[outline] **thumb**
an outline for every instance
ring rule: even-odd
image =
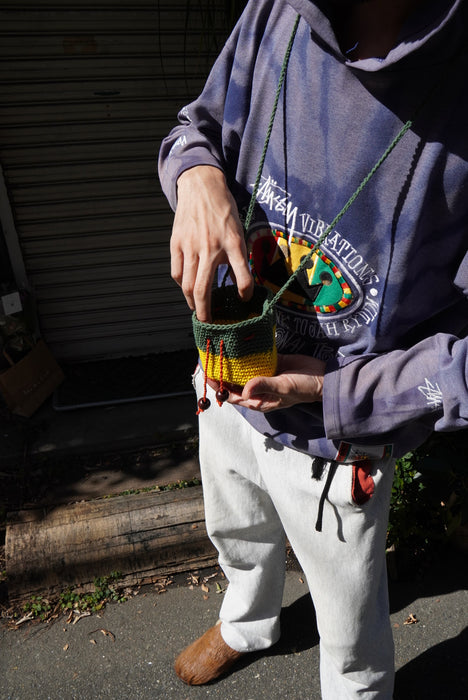
[[[242,399],[252,399],[265,394],[277,394],[277,382],[275,377],[270,377],[258,376],[248,381],[243,390],[242,395]]]

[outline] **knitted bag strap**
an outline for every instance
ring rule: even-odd
[[[406,122],[382,155],[368,173],[330,224],[324,231],[312,248],[286,282],[273,297],[266,302],[263,309],[262,317],[266,315],[273,306],[278,302],[285,291],[293,282],[299,274],[307,265],[309,261],[326,239],[336,225],[348,210],[373,176],[413,124],[414,116]],[[300,19],[300,15],[297,15],[284,57],[278,83],[273,106],[268,125],[265,140],[253,189],[244,223],[244,228],[247,233],[252,218],[269,143],[277,110],[279,99],[286,75],[290,56]],[[242,326],[244,322],[239,322],[238,326]],[[227,271],[224,282],[230,271]],[[423,104],[416,110],[419,111]]]
[[[300,19],[300,15],[297,15],[284,57],[277,87],[273,106],[267,130],[264,144],[250,201],[244,224],[245,232],[249,227],[253,213],[261,177],[276,114],[282,88],[286,75],[290,56]]]

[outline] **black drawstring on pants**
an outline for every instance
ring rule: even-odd
[[[329,492],[330,487],[338,466],[337,462],[331,460],[325,484],[320,498],[317,519],[315,527],[316,531],[321,532],[322,530],[322,525],[324,504]],[[312,478],[320,479],[321,475],[323,472],[324,460],[320,458],[316,458],[313,462],[312,469]],[[316,475],[321,471],[320,476]],[[321,459],[321,464],[317,461]]]

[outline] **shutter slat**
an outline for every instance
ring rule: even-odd
[[[157,181],[157,158],[160,142],[176,122],[177,111],[199,93],[211,64],[225,37],[225,3],[218,2],[210,33],[218,35],[207,41],[205,29],[206,16],[194,1],[186,28],[187,0],[175,0],[156,3],[152,0],[34,0],[0,0],[0,157],[27,274],[35,294],[42,334],[57,358],[84,359],[180,349],[192,346],[191,314],[177,285],[170,279],[169,240],[173,216]]]

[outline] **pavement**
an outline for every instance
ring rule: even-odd
[[[319,653],[312,605],[301,571],[292,566],[287,573],[282,615],[282,638],[276,646],[264,653],[247,655],[234,673],[203,687],[186,687],[173,673],[173,661],[178,652],[216,621],[225,583],[211,578],[211,572],[200,572],[200,585],[189,585],[183,575],[163,592],[156,586],[144,586],[125,603],[108,605],[102,614],[83,618],[75,626],[62,617],[53,623],[28,623],[14,631],[0,625],[0,697],[5,700],[131,700],[219,698],[223,700],[319,700]],[[468,685],[467,652],[468,593],[461,586],[459,553],[449,552],[422,576],[390,583],[391,621],[395,643],[397,668],[395,700],[465,700]]]
[[[295,563],[288,568],[282,614],[282,639],[268,652],[246,656],[235,673],[205,687],[189,688],[179,681],[171,668],[177,653],[216,621],[225,583],[216,570],[200,571],[199,585],[193,585],[189,574],[179,574],[169,586],[148,585],[132,591],[128,602],[108,605],[102,613],[86,617],[71,625],[64,616],[52,623],[27,623],[12,631],[4,619],[0,624],[0,698],[7,700],[92,700],[110,698],[121,700],[222,698],[226,700],[283,700],[319,700],[319,654],[312,606],[303,575]],[[173,480],[181,473],[194,476],[199,466],[193,454],[186,459],[155,450],[155,446],[184,444],[197,436],[193,396],[185,397],[58,413],[47,402],[29,422],[2,422],[4,465],[25,469],[25,454],[33,461],[52,459],[63,467],[64,479],[56,477],[55,491],[46,490],[49,499],[99,496],[135,484]],[[468,684],[468,601],[465,552],[447,549],[422,569],[390,581],[391,617],[397,664],[395,700],[466,700]],[[137,461],[94,460],[93,466],[67,480],[65,476],[73,456],[118,454],[143,449],[154,450],[155,457],[141,471]]]
[[[161,485],[199,477],[199,469],[196,454],[197,425],[195,398],[191,393],[186,395],[64,411],[55,411],[52,397],[47,400],[32,417],[28,419],[0,413],[0,450],[2,467],[0,471],[0,507],[6,493],[9,510],[28,505],[50,505],[88,499],[156,485]]]
[[[182,440],[197,431],[196,405],[194,397],[191,391],[184,395],[69,410],[55,410],[52,396],[29,419],[0,412],[0,431],[2,464],[13,465],[24,461],[25,451],[28,457],[36,460],[50,457],[57,458],[78,455],[141,449]]]

